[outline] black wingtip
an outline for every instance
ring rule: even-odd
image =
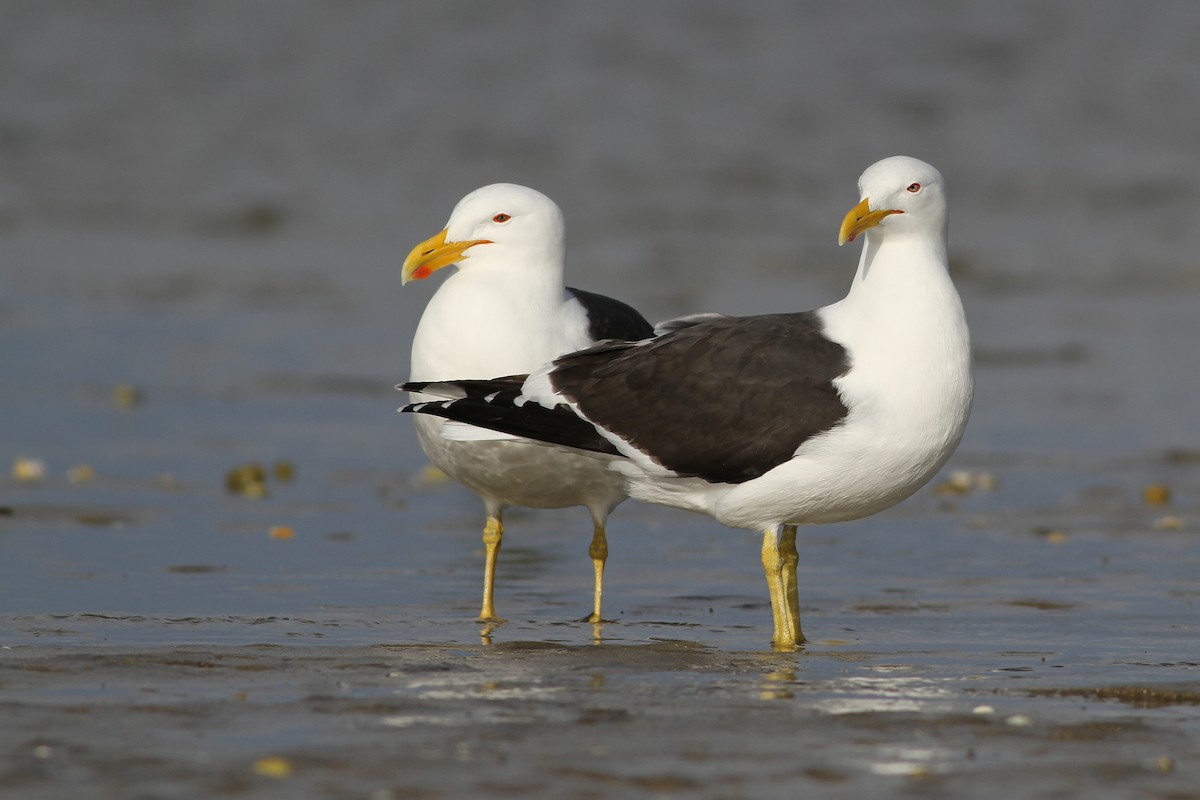
[[[401,413],[417,413],[440,417],[452,420],[458,419],[450,409],[461,400],[434,400],[407,404],[397,410]]]
[[[600,434],[594,426],[577,416],[566,405],[547,408],[535,402],[516,404],[520,397],[515,391],[506,391],[487,397],[470,397],[413,403],[400,408],[401,412],[426,414],[481,427],[547,444],[615,456],[622,456],[617,448]]]

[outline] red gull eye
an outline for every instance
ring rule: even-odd
[[[920,183],[914,182],[907,187],[907,191],[914,194],[919,192],[922,187]]]
[[[500,223],[504,223],[510,220],[511,216],[505,213],[499,213],[492,218],[493,222]]]

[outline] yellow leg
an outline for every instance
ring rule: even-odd
[[[805,639],[801,628],[797,581],[798,551],[796,545],[797,525],[785,525],[781,533],[779,548],[782,559],[782,574],[788,610],[792,627],[794,640],[798,644],[804,643]]]
[[[764,533],[761,555],[772,608],[774,633],[772,643],[776,649],[786,650],[795,649],[796,643],[795,628],[791,621],[783,575],[783,560],[779,545],[780,536],[778,529],[768,529]]]
[[[484,587],[480,622],[504,622],[495,613],[493,602],[495,575],[495,567],[503,536],[503,526],[500,514],[489,514],[482,536],[485,547],[485,566]]]
[[[604,521],[598,520],[594,522],[594,534],[589,549],[589,554],[593,562],[594,570],[594,605],[592,614],[584,620],[595,624],[603,621],[601,616],[602,602],[603,576],[608,553]]]

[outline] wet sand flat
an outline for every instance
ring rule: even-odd
[[[935,492],[878,522],[806,532],[802,598],[808,643],[800,653],[774,653],[765,645],[771,626],[751,541],[713,527],[698,537],[693,518],[644,509],[626,527],[659,526],[652,557],[639,564],[615,547],[609,589],[613,622],[598,626],[574,621],[589,602],[588,562],[567,525],[573,515],[530,515],[521,521],[540,547],[515,548],[497,598],[508,624],[484,627],[472,621],[479,579],[478,544],[443,533],[441,547],[415,549],[382,577],[354,565],[397,543],[368,531],[334,541],[350,567],[342,577],[304,566],[306,551],[334,545],[318,536],[279,541],[256,534],[290,568],[283,577],[231,559],[219,568],[158,566],[125,575],[151,597],[204,590],[213,598],[240,596],[245,608],[214,615],[106,612],[9,614],[3,619],[0,682],[4,763],[0,787],[20,797],[119,796],[138,791],[156,796],[505,797],[732,797],[798,793],[853,797],[908,793],[949,797],[992,797],[1000,794],[1191,797],[1200,777],[1194,563],[1172,563],[1193,544],[1179,531],[1077,530],[1083,509],[1057,511],[1061,531],[1007,529],[1050,517],[967,514],[962,506],[1004,506],[999,488],[949,501]],[[702,552],[663,575],[657,566],[697,544]],[[102,579],[83,574],[58,577],[58,586]],[[287,613],[246,613],[275,603]],[[300,531],[320,524],[291,518]],[[445,496],[445,487],[415,496]]]
[[[1125,665],[1121,679],[1145,682],[1116,693],[1104,685],[1074,686],[1076,668],[1053,653],[1002,653],[974,659],[970,675],[955,653],[843,651],[820,643],[805,654],[731,653],[687,641],[664,640],[635,645],[571,646],[529,640],[493,645],[314,647],[267,646],[73,650],[57,647],[22,649],[6,655],[2,668],[5,768],[0,785],[14,796],[121,796],[134,791],[155,796],[538,797],[643,796],[724,797],[816,792],[824,796],[865,796],[900,791],[947,797],[988,797],[1007,790],[1030,796],[1082,793],[1093,796],[1193,797],[1200,746],[1194,681],[1161,683],[1188,674],[1182,665]]]

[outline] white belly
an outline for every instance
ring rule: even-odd
[[[480,495],[492,507],[519,506],[535,508],[558,508],[582,505],[606,514],[625,498],[624,483],[620,475],[608,468],[604,460],[531,443],[508,441],[447,441],[440,436],[441,418],[414,414],[417,433],[422,446],[431,461],[450,476]]]

